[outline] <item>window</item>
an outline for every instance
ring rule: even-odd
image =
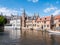
[[[56,27],[56,23],[54,26]]]
[[[20,26],[18,23],[17,26]]]
[[[28,28],[28,25],[27,26]]]
[[[43,22],[46,23],[46,21]]]
[[[15,24],[12,25],[15,26]]]
[[[46,21],[46,18],[45,19]]]
[[[60,28],[60,23],[59,26]]]
[[[41,18],[40,20],[42,20]]]
[[[39,23],[38,21],[37,23]]]
[[[49,27],[49,25],[46,26]]]
[[[33,25],[34,27],[34,24]]]
[[[46,27],[46,25],[43,26]]]
[[[36,24],[35,25],[36,27]]]
[[[36,26],[39,27],[39,25]]]

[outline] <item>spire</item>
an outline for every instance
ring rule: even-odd
[[[33,18],[33,19],[37,18],[35,16],[35,12]]]
[[[13,14],[11,13],[12,18],[13,16]]]
[[[51,15],[51,19],[52,21],[54,17],[52,16],[54,15]]]
[[[37,19],[39,17],[39,13],[34,13],[34,15],[33,19]]]
[[[25,16],[25,9],[23,9],[23,13]]]
[[[0,15],[3,16],[3,13],[1,11]]]
[[[39,13],[38,12],[37,17],[39,17]]]
[[[35,12],[34,15],[35,17]]]
[[[36,17],[39,17],[39,13],[34,13],[35,18]]]

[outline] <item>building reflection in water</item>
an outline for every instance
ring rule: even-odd
[[[51,35],[51,45],[54,45],[55,44],[55,40],[54,35]]]
[[[23,33],[22,32],[23,37],[22,35],[23,40],[21,40],[21,44],[23,44],[24,45],[24,44],[29,45],[57,45],[56,41],[53,35],[49,36],[48,33],[39,31],[32,30],[34,31],[30,30],[24,30],[22,31]],[[22,42],[23,42],[24,43],[22,43]]]
[[[4,44],[5,44],[8,45],[6,44],[14,45],[12,44],[19,45],[60,45],[60,39],[59,41],[60,37],[60,36],[52,35],[50,35],[46,32],[39,31],[33,30],[21,30],[23,31],[19,30],[9,30],[7,31],[4,32],[4,35],[1,36],[0,34],[0,44],[3,45],[3,43],[2,42],[4,42]],[[3,40],[3,41],[2,41],[2,40]]]

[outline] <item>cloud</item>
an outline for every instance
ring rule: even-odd
[[[39,1],[40,0],[29,0],[27,1],[35,3]]]
[[[57,15],[60,14],[60,9],[58,10],[56,10],[53,14],[53,15]]]
[[[60,9],[59,9],[56,7],[50,6],[52,7],[44,9],[44,12],[47,13],[53,11],[53,13],[51,14],[56,15],[60,14]]]
[[[44,12],[47,13],[53,10],[56,10],[57,8],[52,6],[52,7],[44,9]]]
[[[4,16],[5,15],[10,16],[11,14],[16,15],[22,13],[22,8],[20,8],[20,10],[11,9],[4,7],[0,7],[0,15],[2,12]]]
[[[3,13],[3,15],[9,15],[13,14],[16,15],[18,11],[11,9],[9,9],[5,7],[0,7],[0,13]]]
[[[47,13],[51,11],[53,11],[57,9],[57,7],[54,7],[52,6],[43,10],[45,11],[43,12]]]

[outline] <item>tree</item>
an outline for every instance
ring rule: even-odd
[[[0,16],[0,32],[4,30],[4,26],[7,22],[7,20],[4,16]]]
[[[7,19],[3,16],[0,16],[0,26],[5,26],[3,25],[7,23]]]

